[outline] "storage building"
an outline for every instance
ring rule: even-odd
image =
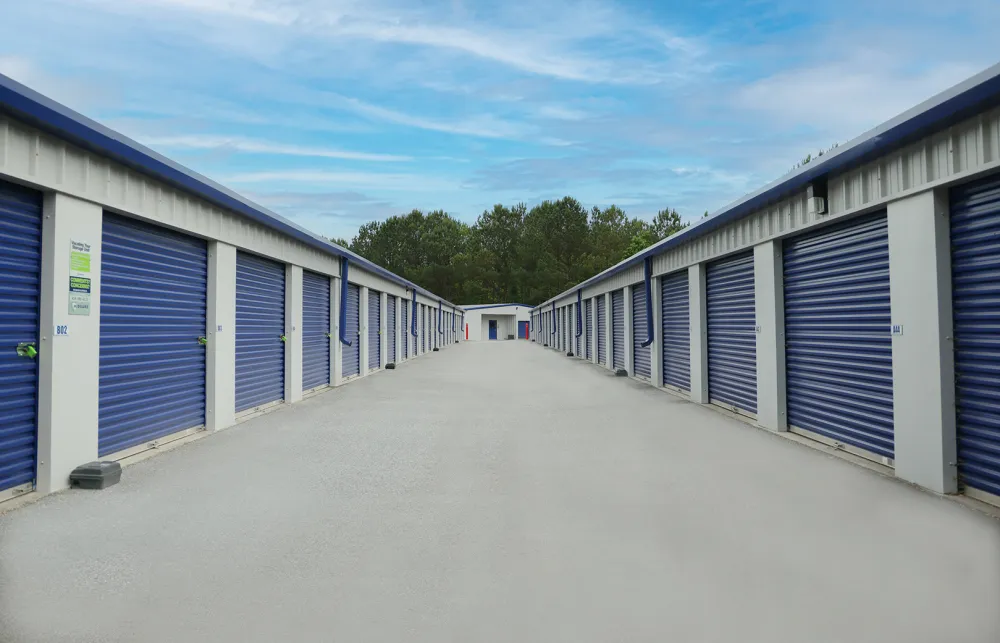
[[[466,337],[469,341],[528,339],[530,332],[530,315],[531,307],[523,304],[513,303],[496,304],[462,305],[462,309],[466,311],[465,331]]]

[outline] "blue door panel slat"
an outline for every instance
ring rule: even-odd
[[[709,395],[712,400],[734,407],[739,410],[753,414],[757,412],[756,387],[756,329],[753,257],[751,252],[708,264],[706,272],[706,297],[708,336]]]
[[[381,318],[381,292],[369,289],[368,294],[368,303],[367,307],[368,313],[368,369],[373,370],[381,368],[380,338]]]
[[[302,372],[303,390],[308,390],[329,384],[331,380],[330,374],[331,344],[330,277],[309,271],[303,271],[303,310],[302,331],[303,359]]]
[[[362,339],[360,332],[360,287],[349,283],[347,291],[347,302],[341,305],[346,305],[346,327],[344,336],[352,345],[342,345],[342,374],[345,378],[360,375],[360,343]]]
[[[995,175],[951,190],[950,198],[952,263],[953,319],[954,323],[958,459],[960,485],[1000,496],[1000,177]]]
[[[607,366],[607,359],[606,350],[607,346],[606,311],[606,298],[603,294],[597,297],[597,323],[598,363]]]
[[[32,342],[39,346],[39,318],[42,216],[42,197],[39,193],[0,181],[0,491],[34,482],[37,455],[37,402],[38,368],[37,360],[16,356],[16,346],[22,342]]]
[[[650,358],[651,346],[641,346],[648,339],[648,332],[646,312],[646,298],[645,285],[641,283],[632,286],[632,324],[633,332],[632,336],[633,368],[635,376],[649,380],[651,376],[651,365]]]
[[[683,390],[690,390],[690,320],[689,281],[687,271],[663,278],[661,282],[662,368],[662,383]]]
[[[285,344],[280,339],[285,332],[285,265],[238,250],[237,257],[236,301],[236,412],[242,411],[284,399]]]
[[[206,334],[207,304],[207,242],[168,229],[105,212],[102,225],[98,453],[101,457],[205,423],[205,349],[197,340]]]
[[[783,255],[786,351],[787,415],[789,424],[891,459],[894,451],[892,371],[887,219],[884,212],[839,224],[784,241]]]
[[[613,342],[612,349],[613,369],[625,369],[624,322],[624,290],[612,291],[612,336]]]

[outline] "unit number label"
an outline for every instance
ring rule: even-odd
[[[68,331],[68,325],[54,325],[54,336],[68,336],[69,332]]]

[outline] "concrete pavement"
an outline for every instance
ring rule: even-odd
[[[0,641],[17,643],[298,641],[445,642],[842,642],[995,643],[1000,640],[1000,522],[951,500],[945,500],[574,359],[520,341],[459,345],[234,427],[129,467],[120,485],[101,492],[68,491],[0,516]]]

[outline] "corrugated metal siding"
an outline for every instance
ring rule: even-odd
[[[303,311],[302,330],[303,360],[302,371],[303,389],[308,390],[330,384],[331,341],[330,294],[330,280],[328,276],[308,271],[303,271]]]
[[[747,253],[707,265],[707,293],[709,394],[712,401],[752,414],[756,414],[756,340],[754,270],[752,253]]]
[[[360,375],[360,343],[362,339],[360,324],[360,287],[349,282],[347,291],[346,314],[346,326],[344,334],[345,339],[352,345],[341,344],[342,360],[342,374],[344,378]]]
[[[606,297],[600,295],[597,299],[597,324],[598,364],[607,365],[607,357],[606,353],[607,347]]]
[[[206,354],[198,339],[206,335],[207,289],[207,244],[203,240],[105,212],[102,226],[98,454],[103,456],[205,423]]]
[[[419,305],[419,315],[420,349],[421,353],[426,352],[427,323],[426,308],[424,305]]]
[[[632,314],[633,340],[632,344],[634,372],[636,376],[647,380],[651,378],[650,346],[645,347],[641,346],[648,339],[648,331],[646,313],[646,302],[645,285],[641,283],[633,286],[632,291]]]
[[[1000,496],[1000,176],[994,176],[951,190],[951,224],[957,424],[959,481],[964,486]]]
[[[560,316],[560,350],[563,352],[568,352],[567,320],[567,311],[565,307],[561,309]]]
[[[686,270],[661,279],[662,367],[663,384],[690,392],[690,317],[689,278]]]
[[[624,322],[624,292],[619,290],[612,293],[612,321],[613,343],[612,349],[613,367],[616,370],[625,368]]]
[[[410,308],[412,304],[409,301],[403,300],[400,305],[401,315],[401,355],[404,360],[410,358],[411,334],[411,329],[409,319]]]
[[[397,341],[396,324],[397,326],[396,307],[396,297],[391,295],[387,299],[387,307],[388,351],[387,363],[396,361]]]
[[[285,300],[285,265],[239,251],[237,255],[236,305],[236,412],[284,399],[284,365],[285,345],[280,338],[284,334]]]
[[[374,290],[368,290],[368,303],[367,307],[368,313],[368,369],[377,369],[381,367],[381,352],[380,348],[381,330],[381,293]]]
[[[893,458],[893,390],[888,232],[885,212],[787,240],[783,246],[788,424],[794,427],[804,429],[885,457]]]
[[[583,349],[582,340],[583,320],[579,318],[581,314],[581,306],[578,304],[574,304],[574,316],[573,333],[576,338],[575,341],[575,350],[574,352],[577,357],[581,357]],[[579,326],[575,323],[579,321]]]
[[[584,320],[585,328],[585,356],[587,360],[592,359],[593,331],[593,323],[592,319],[593,307],[593,299],[588,299],[585,303],[585,316]]]
[[[34,343],[39,351],[44,350],[39,341],[39,311],[41,258],[42,194],[0,182],[0,491],[34,482],[37,453],[37,413],[38,360],[16,355],[17,344],[24,342]]]

